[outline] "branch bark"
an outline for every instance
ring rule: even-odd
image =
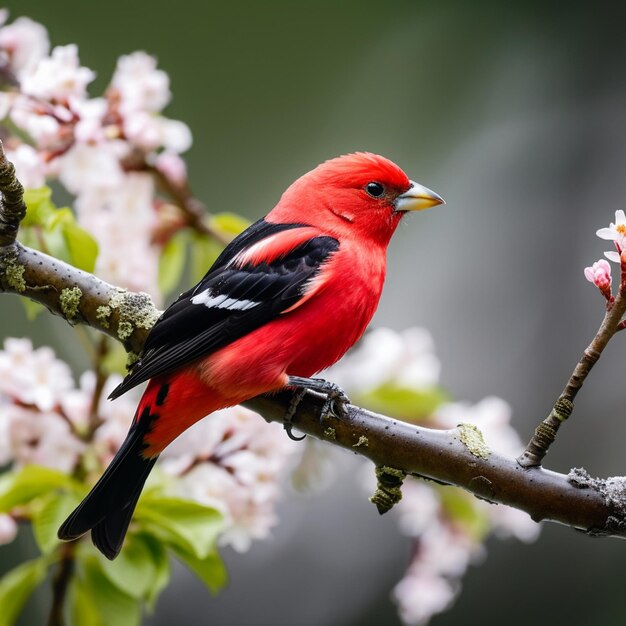
[[[298,412],[293,421],[300,431],[369,458],[380,470],[379,475],[387,473],[396,478],[404,473],[463,488],[487,501],[513,506],[529,513],[534,520],[556,521],[594,535],[626,537],[626,478],[593,479],[583,470],[572,470],[567,476],[535,466],[524,468],[516,459],[503,457],[489,450],[476,429],[465,424],[451,430],[433,430],[406,423],[350,405],[344,418],[321,422],[320,417],[325,398],[310,391],[298,406]],[[20,193],[14,193],[16,180],[13,172],[6,173],[0,155],[0,193],[5,194],[5,202],[0,209],[0,291],[22,295],[42,304],[72,324],[86,324],[121,341],[128,351],[139,353],[149,331],[160,314],[148,296],[125,291],[40,252],[25,247],[15,241],[15,234],[23,213]],[[291,392],[282,393],[250,399],[246,405],[268,420],[282,423],[291,400]]]

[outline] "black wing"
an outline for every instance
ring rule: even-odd
[[[267,323],[298,302],[305,293],[308,284],[319,272],[323,264],[339,246],[339,242],[330,236],[319,236],[310,239],[270,263],[246,264],[240,267],[227,265],[233,258],[252,243],[286,229],[305,226],[301,224],[275,225],[261,220],[245,231],[227,247],[197,286],[181,295],[163,314],[151,331],[146,341],[142,355],[129,374],[109,397],[114,399],[135,386],[158,375],[166,374],[217,350]]]

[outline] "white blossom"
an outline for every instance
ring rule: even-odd
[[[336,473],[335,468],[334,449],[328,444],[308,436],[301,445],[303,449],[298,463],[291,473],[291,483],[297,491],[304,493],[318,492],[330,486]]]
[[[62,143],[62,129],[61,124],[58,119],[51,115],[51,109],[42,106],[36,103],[30,98],[20,94],[12,100],[11,104],[10,115],[11,121],[28,135],[34,142],[36,147],[41,150],[42,149],[52,148]]]
[[[619,263],[620,261],[620,252],[626,248],[626,215],[623,209],[615,212],[615,223],[611,222],[609,227],[599,229],[596,233],[601,239],[614,241],[618,251],[613,250],[605,252],[605,256],[610,260]]]
[[[65,392],[73,387],[73,381],[69,367],[63,362],[56,358],[53,351],[46,346],[33,351],[32,343],[27,339],[15,339],[9,338],[4,341],[4,350],[0,352],[0,393],[25,405],[32,405],[41,411],[49,411],[59,404],[61,398]]]
[[[116,142],[108,142],[100,144],[93,144],[77,143],[59,159],[59,179],[68,190],[75,194],[92,194],[97,197],[105,190],[115,190],[124,182],[125,176],[120,164],[120,155],[125,147]],[[102,210],[102,203],[100,203],[95,210]],[[81,209],[80,197],[76,208]]]
[[[86,99],[73,97],[69,99],[69,104],[71,111],[79,118],[74,127],[74,139],[78,142],[84,143],[101,144],[107,140],[107,129],[105,125],[105,119],[108,109],[108,101],[104,98],[98,98]],[[118,148],[118,157],[120,156],[120,152]]]
[[[425,329],[413,327],[399,333],[391,329],[382,327],[369,331],[363,338],[338,364],[327,370],[326,375],[349,393],[363,393],[386,383],[392,382],[396,385],[412,388],[421,388],[433,385],[438,381],[440,370],[440,363],[434,352],[434,344],[431,336]]]
[[[457,591],[447,579],[429,573],[417,567],[414,571],[410,569],[405,577],[394,587],[393,596],[398,605],[400,616],[404,623],[416,626],[427,624],[434,615],[442,612],[449,608],[457,595]]]
[[[473,405],[462,403],[449,403],[438,408],[433,418],[436,426],[442,428],[454,428],[462,423],[472,423],[480,429],[489,447],[505,455],[518,455],[522,448],[522,444],[517,433],[510,424],[511,416],[511,408],[505,401],[497,397],[488,397]]]
[[[17,177],[26,188],[37,188],[41,187],[45,184],[46,176],[46,170],[45,163],[41,157],[40,153],[28,144],[21,144],[15,148],[6,150],[7,158],[14,164]]]
[[[266,538],[276,522],[275,505],[280,495],[279,480],[291,455],[297,449],[276,424],[268,424],[254,413],[240,407],[214,412],[209,418],[202,420],[184,433],[164,451],[162,467],[166,473],[177,477],[176,489],[181,495],[219,509],[225,517],[226,527],[219,540],[222,545],[230,545],[239,552],[247,550],[253,540]]]
[[[21,82],[21,89],[22,93],[44,99],[64,101],[71,97],[86,97],[87,86],[95,77],[95,73],[90,69],[80,66],[78,55],[78,48],[74,43],[64,46],[59,46],[54,48],[50,57],[41,58],[32,72],[24,75]]]
[[[11,516],[4,514],[0,514],[0,545],[4,545],[12,542],[15,538],[18,530],[17,525],[15,521]]]
[[[19,467],[31,464],[49,467],[68,473],[72,471],[79,457],[85,448],[85,444],[72,434],[68,422],[58,413],[51,411],[46,412],[14,405],[7,409],[8,417],[10,425],[9,434],[15,466]]]
[[[0,30],[0,48],[8,58],[10,67],[20,80],[36,67],[40,60],[44,58],[48,53],[50,46],[47,31],[42,25],[26,17],[20,17],[11,24],[3,26]]]
[[[166,73],[158,69],[156,59],[144,52],[139,51],[132,54],[120,57],[110,85],[119,95],[120,101],[120,109],[123,115],[136,111],[159,112],[166,106],[172,96],[169,87],[169,78]]]

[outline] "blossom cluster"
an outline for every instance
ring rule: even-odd
[[[447,609],[458,594],[461,579],[470,564],[484,556],[484,540],[491,533],[501,537],[510,536],[528,543],[538,536],[539,526],[524,512],[502,505],[495,505],[473,498],[470,494],[451,487],[439,488],[409,477],[402,488],[403,498],[394,510],[398,516],[400,529],[413,543],[412,558],[404,578],[395,587],[393,595],[404,623],[415,625],[426,624],[434,614]],[[328,372],[328,377],[342,385],[351,398],[368,397],[378,388],[391,385],[418,393],[429,393],[439,380],[440,366],[431,336],[425,329],[411,328],[401,333],[385,328],[378,328],[368,333],[358,346]],[[422,420],[424,424],[432,428],[449,429],[468,422],[479,428],[490,448],[506,455],[517,455],[523,447],[517,434],[510,424],[511,412],[507,403],[497,397],[489,397],[474,405],[444,402]],[[367,488],[370,494],[373,490],[371,466],[367,466]],[[459,503],[465,512],[463,516],[458,516]]]
[[[93,408],[96,376],[89,370],[80,377],[79,385],[75,385],[69,366],[58,358],[49,347],[34,349],[29,339],[7,339],[0,354],[0,466],[11,465],[14,470],[29,464],[53,468],[71,474],[78,468],[90,468],[94,480],[102,473],[125,438],[138,400],[130,393],[111,402],[104,399],[120,381],[119,375],[109,377]],[[226,523],[220,542],[241,551],[247,550],[253,540],[265,538],[276,523],[275,506],[280,496],[280,478],[285,472],[295,447],[277,424],[268,424],[251,411],[236,407],[217,413],[188,431],[167,449],[160,467],[170,479],[164,482],[157,471],[154,480],[163,482],[173,494],[214,507],[223,513]],[[15,521],[8,515],[0,516],[0,543],[8,543],[15,537]]]
[[[102,96],[90,98],[86,89],[95,77],[94,71],[80,64],[77,45],[72,44],[51,48],[47,30],[41,25],[24,16],[7,25],[8,11],[0,13],[0,72],[4,79],[4,91],[0,92],[0,120],[13,131],[5,143],[8,158],[15,164],[18,177],[27,188],[39,188],[49,180],[58,180],[76,199],[74,206],[80,224],[94,235],[99,245],[96,271],[103,278],[124,287],[147,292],[158,300],[157,275],[159,249],[154,236],[158,226],[159,203],[156,197],[155,179],[160,175],[174,188],[185,188],[186,168],[180,154],[189,148],[192,140],[189,128],[182,122],[166,118],[161,112],[171,99],[169,79],[166,73],[158,69],[154,58],[141,51],[120,57],[108,87]]]
[[[615,222],[611,222],[609,226],[599,229],[596,233],[598,237],[604,240],[612,241],[616,250],[611,250],[604,253],[606,258],[620,265],[622,276],[626,275],[626,215],[623,209],[615,211]],[[591,266],[584,268],[584,274],[586,279],[597,287],[606,300],[609,307],[612,305],[614,299],[612,295],[612,285],[611,266],[606,260],[600,259]]]

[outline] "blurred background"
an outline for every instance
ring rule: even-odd
[[[623,14],[574,2],[552,7],[541,2],[326,2],[251,1],[166,3],[144,0],[87,3],[79,1],[16,0],[6,3],[14,17],[25,14],[48,27],[53,45],[78,43],[82,63],[99,73],[90,93],[98,93],[106,86],[118,56],[141,48],[156,56],[171,78],[174,100],[165,114],[190,125],[195,143],[187,156],[194,193],[212,210],[232,211],[254,219],[269,211],[288,183],[326,158],[358,149],[379,152],[399,163],[409,175],[446,197],[447,205],[406,219],[391,246],[386,290],[374,323],[400,329],[420,324],[433,334],[443,366],[442,383],[456,399],[475,402],[488,395],[499,395],[513,406],[513,423],[524,440],[549,409],[601,320],[604,302],[582,273],[608,247],[593,234],[626,205],[626,49]],[[335,486],[321,496],[285,498],[273,539],[255,544],[247,555],[225,552],[232,582],[218,597],[210,597],[200,582],[181,569],[147,625],[182,624],[259,625],[371,626],[400,624],[388,592],[402,576],[409,558],[409,540],[400,536],[394,519],[380,518],[361,490],[355,460],[343,454]],[[617,540],[595,540],[549,523],[535,544],[490,541],[485,563],[470,569],[454,609],[432,619],[435,626],[481,623],[534,624],[624,624],[626,613],[620,584],[626,558],[626,544]],[[595,475],[625,474],[626,413],[622,380],[626,337],[616,337],[590,378],[546,463],[558,472],[582,465]],[[33,332],[16,298],[3,297],[1,335],[34,335],[35,344],[48,343],[79,369],[83,365],[67,325],[46,315],[38,318]],[[23,624],[43,622],[35,602]]]

